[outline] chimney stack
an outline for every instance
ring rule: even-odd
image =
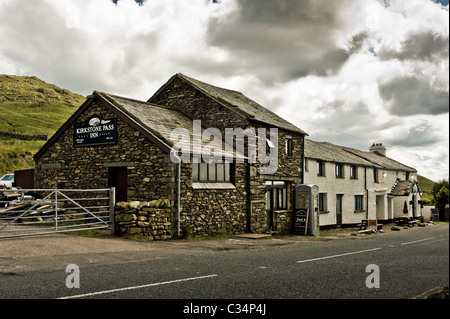
[[[373,144],[369,149],[370,152],[383,156],[386,156],[386,147],[383,146],[382,143],[373,143]]]

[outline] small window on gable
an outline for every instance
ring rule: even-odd
[[[287,156],[293,156],[293,140],[291,138],[287,138],[289,139],[286,139],[285,146],[285,152]]]

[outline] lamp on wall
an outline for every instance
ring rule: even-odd
[[[382,174],[383,179],[386,178],[387,174],[388,173],[384,172]]]

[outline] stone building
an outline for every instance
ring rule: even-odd
[[[420,198],[420,192],[416,179],[417,171],[386,156],[386,148],[380,144],[375,144],[370,147],[368,152],[326,142],[317,142],[306,138],[305,143],[305,183],[312,183],[319,186],[319,199],[320,227],[350,225],[360,223],[362,219],[376,219],[382,222],[391,221],[399,217],[421,217]],[[404,212],[404,202],[407,208]]]
[[[146,102],[95,91],[42,148],[34,157],[36,165],[36,188],[97,188],[116,187],[116,202],[137,201],[148,203],[158,201],[169,203],[164,209],[165,229],[170,225],[171,231],[165,233],[164,238],[188,232],[194,235],[211,235],[223,232],[237,233],[274,231],[291,232],[295,186],[303,182],[303,161],[305,132],[238,92],[217,87],[177,73]],[[149,222],[141,215],[143,228],[131,231],[138,236],[150,236]],[[167,206],[171,211],[170,220],[167,220]]]

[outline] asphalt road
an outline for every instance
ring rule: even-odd
[[[306,245],[266,249],[230,251],[219,251],[197,254],[176,254],[132,262],[119,262],[106,265],[80,266],[78,271],[64,269],[13,275],[0,276],[0,298],[79,299],[115,299],[184,299],[188,306],[191,299],[227,299],[231,300],[292,299],[402,299],[421,298],[449,283],[449,224],[414,231],[385,234],[362,240],[346,240],[317,245]],[[379,284],[379,288],[368,288],[366,283],[370,285]],[[79,288],[67,288],[78,284]]]

